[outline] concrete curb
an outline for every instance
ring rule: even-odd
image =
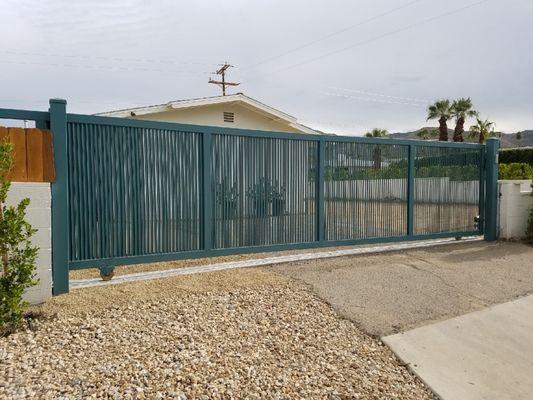
[[[114,285],[129,282],[151,280],[180,275],[188,275],[192,274],[219,271],[231,269],[272,265],[284,263],[339,257],[405,250],[438,246],[454,243],[465,243],[479,241],[483,238],[475,236],[458,240],[452,239],[440,239],[436,240],[388,245],[322,252],[307,253],[231,262],[221,263],[195,267],[189,267],[156,271],[142,272],[114,277],[111,281],[103,281],[99,278],[72,280],[70,283],[70,289],[78,289],[97,286],[101,286]]]

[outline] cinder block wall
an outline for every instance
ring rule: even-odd
[[[499,237],[503,239],[515,239],[524,238],[528,219],[529,210],[533,204],[533,197],[531,194],[531,181],[527,180],[500,180],[499,185],[500,200],[499,203]]]
[[[34,228],[38,230],[33,237],[32,243],[40,248],[38,258],[36,264],[36,274],[40,281],[39,285],[30,288],[25,295],[25,299],[31,303],[36,304],[44,302],[52,296],[51,252],[51,188],[50,183],[30,183],[12,182],[7,201],[8,205],[13,205],[17,204],[24,198],[30,198],[30,204],[27,210],[27,220]]]

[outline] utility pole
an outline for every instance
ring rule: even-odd
[[[213,80],[214,79],[209,79],[208,83],[215,84],[221,87],[222,87],[222,95],[225,96],[226,94],[226,86],[237,86],[241,83],[230,82],[226,82],[225,78],[225,74],[228,68],[232,67],[234,67],[226,62],[225,62],[221,68],[215,72],[214,73],[214,74],[219,75],[221,75],[221,81]]]

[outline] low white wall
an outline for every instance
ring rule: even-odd
[[[389,199],[406,200],[407,194],[407,179],[370,179],[366,180],[352,180],[326,181],[326,198],[331,198],[340,197],[361,200],[376,200]],[[416,178],[414,188],[415,202],[445,203],[479,204],[479,181],[452,181],[447,177],[440,178]]]
[[[514,239],[523,238],[525,234],[529,212],[529,210],[533,205],[533,197],[531,194],[531,181],[527,180],[502,180],[498,182],[499,184],[499,191],[500,195],[499,204],[499,237],[505,239]]]
[[[36,263],[36,277],[40,279],[39,284],[29,289],[25,295],[25,299],[33,304],[42,303],[52,296],[51,250],[51,188],[49,183],[23,183],[13,182],[7,200],[7,205],[14,205],[26,198],[30,198],[30,204],[27,210],[27,221],[37,230],[32,239],[32,243],[39,248],[38,257]]]

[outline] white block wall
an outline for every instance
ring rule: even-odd
[[[472,204],[478,204],[479,188],[479,181],[452,181],[447,177],[440,178],[416,178],[414,187],[415,201],[433,202],[437,203],[450,202]],[[336,192],[341,195],[355,199],[363,200],[399,199],[406,200],[407,190],[407,179],[387,179],[377,180],[368,179],[370,180],[336,181],[327,181],[326,186],[334,197]]]
[[[24,198],[30,198],[30,204],[27,210],[27,221],[37,230],[32,239],[32,243],[39,248],[39,252],[36,264],[36,275],[40,280],[39,284],[29,289],[25,295],[25,299],[33,304],[42,303],[52,296],[51,252],[51,190],[50,183],[21,183],[13,182],[9,191],[7,201],[8,205],[13,205],[17,204]]]
[[[531,194],[531,181],[527,180],[502,180],[498,182],[499,184],[499,191],[500,195],[499,204],[499,237],[503,239],[516,239],[523,238],[525,234],[529,212],[529,210],[533,205],[533,197]]]

